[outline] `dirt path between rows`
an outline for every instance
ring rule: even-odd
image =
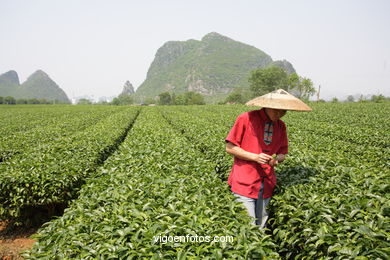
[[[0,260],[16,260],[23,259],[20,254],[27,249],[31,249],[34,242],[37,242],[33,239],[29,238],[32,234],[36,233],[37,228],[22,229],[15,229],[10,232],[7,228],[7,222],[0,222]]]

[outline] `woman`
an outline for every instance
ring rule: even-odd
[[[276,179],[274,167],[285,160],[285,156],[288,152],[288,141],[285,123],[280,120],[286,113],[287,110],[303,111],[311,111],[311,108],[298,99],[281,89],[275,91],[249,101],[246,105],[256,105],[264,108],[248,112],[239,115],[233,127],[226,138],[226,151],[230,154],[234,156],[234,163],[228,181],[232,191],[237,200],[243,203],[247,210],[249,215],[256,219],[252,223],[264,228],[268,218],[268,214],[266,208],[272,196],[276,183]]]

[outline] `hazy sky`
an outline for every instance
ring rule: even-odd
[[[335,96],[342,98],[349,94],[384,94],[390,97],[390,1],[384,0],[288,0],[282,1],[244,0],[240,1],[220,0],[126,0],[0,0],[0,74],[13,70],[17,71],[21,82],[38,69],[45,71],[70,97],[88,94],[96,97],[118,95],[121,91],[126,80],[130,81],[136,89],[145,79],[147,71],[159,47],[169,40],[182,41],[193,39],[199,40],[208,32],[216,32],[238,41],[254,46],[270,55],[274,60],[285,59],[291,62],[299,75],[311,78],[317,88],[321,84],[321,97],[328,99]]]

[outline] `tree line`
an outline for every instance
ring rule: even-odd
[[[191,92],[185,92],[181,94],[177,94],[169,92],[165,92],[161,93],[155,98],[150,98],[152,97],[147,98],[141,102],[141,105],[199,105],[205,105],[204,96],[199,93],[194,92],[190,91]],[[135,99],[133,94],[122,94],[115,98],[108,104],[115,105],[130,105],[135,104]]]
[[[217,104],[243,104],[255,97],[260,96],[280,88],[285,90],[299,98],[307,101],[312,96],[317,93],[310,78],[300,76],[296,73],[289,74],[282,68],[278,66],[272,66],[268,67],[252,70],[248,79],[249,85],[249,89],[234,89],[225,99]],[[165,92],[161,93],[155,98],[149,97],[142,101],[140,105],[205,105],[204,95],[191,91],[178,94],[171,92]],[[59,104],[59,101],[50,101],[43,99],[15,99],[12,97],[0,97],[0,104]],[[121,94],[110,102],[100,102],[97,104],[114,105],[131,105],[136,103],[134,94]],[[356,101],[363,102],[389,102],[390,98],[381,95],[374,95],[369,99],[364,98],[363,95]],[[76,104],[83,105],[94,104],[89,99],[80,99]],[[356,102],[354,97],[351,95],[347,97],[347,102]],[[333,98],[330,102],[339,102],[338,98]],[[317,100],[324,102],[324,100]]]
[[[297,97],[306,101],[315,94],[319,94],[313,86],[312,80],[306,77],[299,76],[297,73],[288,74],[285,70],[277,66],[268,67],[256,69],[251,72],[248,80],[250,84],[250,92],[240,89],[233,90],[229,95],[221,104],[232,103],[236,103],[243,104],[255,97],[260,96],[280,88],[285,90]],[[369,98],[367,98],[362,95],[356,100],[351,94],[347,97],[346,102],[389,102],[390,98],[380,94],[378,95],[373,95]],[[333,98],[330,102],[340,102],[337,98]],[[318,99],[321,103],[326,101]]]
[[[296,73],[289,74],[282,68],[278,66],[271,66],[269,67],[261,68],[251,71],[249,78],[250,92],[246,92],[240,89],[233,90],[227,98],[221,103],[244,103],[250,99],[257,97],[278,89],[283,89],[301,99],[308,99],[316,93],[312,80],[308,78],[300,76]]]
[[[67,102],[56,100],[36,99],[38,98],[25,99],[27,98],[15,99],[14,97],[10,96],[4,97],[0,96],[0,104],[12,105],[21,104],[68,104]]]

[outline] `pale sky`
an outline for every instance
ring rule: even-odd
[[[26,0],[0,0],[0,74],[13,70],[17,72],[21,82],[38,69],[45,71],[67,94],[69,98],[82,95],[105,96],[115,96],[120,93],[126,80],[130,81],[136,89],[145,80],[147,71],[159,47],[169,40],[184,41],[191,39],[199,40],[207,33],[216,32],[238,41],[254,46],[270,55],[273,60],[285,59],[291,62],[299,75],[312,79],[316,88],[321,84],[321,97],[327,99],[334,97],[342,98],[350,94],[383,94],[390,97],[390,1],[384,0],[276,0],[272,1],[260,0],[163,0]]]

